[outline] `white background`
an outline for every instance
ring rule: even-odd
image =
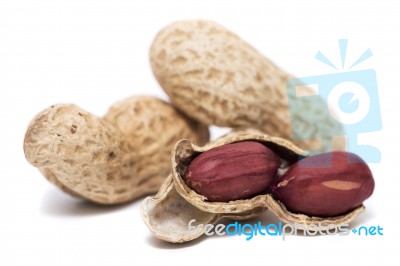
[[[399,137],[399,55],[400,5],[398,1],[135,1],[110,0],[106,1],[36,1],[0,0],[0,223],[0,265],[214,265],[277,265],[344,265],[348,264],[367,265],[385,264],[385,260],[399,265],[398,239],[400,235],[397,220],[400,184],[398,171]],[[148,58],[149,46],[157,31],[170,22],[185,18],[201,18],[214,20],[234,31],[283,68],[297,76],[310,76],[336,72],[313,58],[319,49],[335,63],[340,63],[337,38],[349,38],[348,60],[352,61],[369,47],[374,55],[356,69],[376,69],[383,123],[382,131],[362,137],[362,141],[380,147],[382,154],[382,163],[370,165],[375,175],[376,189],[373,196],[365,202],[367,209],[352,225],[379,225],[384,228],[384,236],[288,237],[285,241],[271,237],[257,237],[248,242],[242,237],[205,237],[191,243],[182,245],[167,244],[155,239],[142,222],[139,212],[140,200],[120,207],[100,207],[69,197],[48,183],[39,172],[25,161],[22,148],[23,137],[28,123],[36,113],[54,103],[72,102],[98,115],[103,115],[113,102],[134,94],[149,94],[167,98],[152,76]],[[263,217],[263,223],[277,220],[270,215]],[[213,137],[217,136],[219,131],[213,131]]]

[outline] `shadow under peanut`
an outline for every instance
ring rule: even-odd
[[[41,212],[46,215],[57,217],[72,217],[100,215],[124,209],[131,205],[130,203],[121,204],[117,205],[101,205],[80,199],[66,194],[61,191],[54,189],[49,189],[44,195],[42,199]]]
[[[196,239],[188,242],[180,243],[173,243],[161,240],[150,234],[149,235],[146,240],[147,243],[151,246],[158,249],[165,249],[169,250],[178,249],[182,249],[191,247],[197,245],[207,238],[204,235],[199,238]]]

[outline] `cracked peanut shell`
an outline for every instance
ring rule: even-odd
[[[190,231],[187,226],[193,218],[197,221],[191,225],[208,224],[215,224],[222,218],[227,218],[243,220],[258,216],[268,209],[274,213],[281,221],[292,224],[297,223],[306,227],[312,224],[320,224],[322,228],[326,228],[330,225],[348,223],[360,214],[364,209],[363,204],[347,213],[333,217],[318,217],[295,213],[288,211],[284,205],[267,193],[255,196],[249,199],[236,200],[227,202],[211,202],[204,196],[197,193],[187,186],[182,177],[190,164],[195,157],[204,152],[227,144],[245,141],[258,141],[273,151],[283,160],[279,171],[282,175],[294,163],[309,155],[290,142],[281,138],[272,137],[255,130],[245,130],[231,133],[202,147],[196,145],[187,140],[181,140],[175,146],[172,156],[172,173],[165,181],[159,192],[154,197],[148,197],[142,202],[141,211],[143,220],[154,235],[158,238],[169,242],[180,243],[193,240],[204,234],[205,227],[198,231]]]

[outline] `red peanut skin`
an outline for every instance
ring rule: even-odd
[[[201,154],[192,161],[185,174],[184,179],[187,185],[197,193],[206,197],[208,201],[228,202],[233,200],[246,199],[267,190],[272,181],[276,175],[280,165],[280,160],[278,156],[268,148],[260,143],[251,141],[245,141],[236,143],[229,144],[212,149]]]
[[[361,205],[363,201],[370,197],[374,189],[374,182],[372,174],[367,164],[358,156],[352,153],[340,152],[332,152],[312,156],[304,159],[292,165],[284,175],[279,180],[275,181],[271,188],[273,196],[284,204],[290,212],[305,214],[310,216],[327,217],[331,217],[340,215],[348,212]]]

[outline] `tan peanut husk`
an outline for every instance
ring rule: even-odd
[[[67,193],[100,204],[117,204],[131,201],[144,195],[157,192],[170,172],[170,153],[176,142],[182,138],[188,138],[199,144],[205,144],[209,138],[208,128],[183,115],[171,105],[157,98],[148,96],[134,96],[114,104],[105,116],[100,118],[73,104],[62,104],[54,105],[40,112],[32,121],[27,130],[24,142],[24,151],[27,160],[41,171],[47,179]]]
[[[311,97],[297,97],[296,92],[288,93],[286,83],[292,76],[277,66],[253,47],[231,31],[214,22],[203,20],[185,20],[172,23],[161,30],[154,39],[150,51],[150,60],[153,72],[160,85],[168,95],[175,106],[194,119],[208,125],[215,125],[238,129],[255,128],[269,134],[290,140],[303,149],[324,151],[343,150],[345,146],[344,139],[340,136],[345,135],[342,127],[330,114],[326,103],[319,96]],[[316,94],[309,87],[303,86],[304,94]],[[291,118],[289,110],[289,101],[297,102],[299,105],[291,104],[293,110]]]
[[[202,147],[196,145],[187,140],[181,140],[175,146],[172,156],[172,174],[167,178],[159,192],[153,197],[147,197],[143,202],[141,208],[142,217],[152,233],[158,238],[169,242],[180,243],[195,239],[204,234],[204,227],[199,231],[189,231],[188,224],[193,219],[197,220],[191,225],[208,224],[216,224],[222,217],[243,220],[258,216],[269,208],[281,221],[291,224],[297,223],[306,227],[312,224],[319,224],[323,230],[334,224],[349,223],[365,209],[362,205],[346,214],[330,218],[313,217],[288,211],[283,204],[276,200],[270,194],[262,194],[249,199],[226,202],[207,202],[204,196],[198,194],[189,188],[182,179],[182,175],[195,155],[226,144],[243,141],[257,141],[267,146],[275,152],[290,165],[301,156],[308,156],[305,152],[287,140],[267,135],[255,130],[245,130],[231,133]]]

